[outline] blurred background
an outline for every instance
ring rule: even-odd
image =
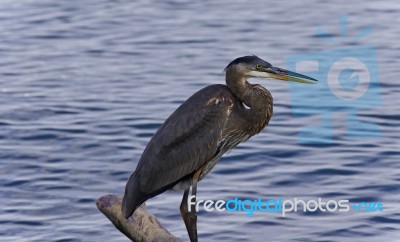
[[[251,80],[262,83],[274,95],[274,114],[268,128],[222,158],[217,166],[199,185],[198,199],[274,199],[278,197],[309,199],[348,199],[352,202],[383,202],[385,212],[367,213],[292,213],[283,219],[279,214],[259,213],[247,218],[243,213],[198,213],[198,228],[200,241],[400,241],[400,147],[398,62],[400,47],[400,3],[396,1],[322,1],[306,0],[281,3],[274,1],[151,1],[102,0],[96,1],[0,0],[0,241],[129,241],[96,209],[95,200],[104,194],[122,194],[127,180],[151,136],[168,116],[193,93],[207,85],[224,82],[223,70],[230,61],[244,55],[255,54],[277,66],[285,68],[287,56],[335,49],[315,31],[322,26],[334,40],[340,38],[339,16],[346,15],[348,19],[347,34],[354,37],[367,25],[374,30],[361,40],[362,44],[375,47],[380,81],[380,105],[367,110],[358,110],[363,119],[380,126],[380,138],[348,139],[339,131],[327,145],[300,144],[298,137],[299,127],[314,119],[315,115],[300,120],[293,116],[289,84],[277,81]],[[180,216],[179,209],[182,193],[168,192],[149,201],[147,206],[173,234],[188,240],[186,230]],[[312,91],[323,102],[324,95]],[[340,126],[345,120],[339,119],[336,124]]]

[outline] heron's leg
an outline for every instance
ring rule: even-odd
[[[191,210],[189,213],[188,208],[188,202],[189,188],[187,188],[184,192],[182,202],[180,207],[181,211],[181,215],[185,223],[191,242],[196,242],[198,241],[197,232],[197,217],[195,207],[196,201],[196,197],[194,197],[194,201],[191,206]],[[200,170],[194,174],[194,175],[192,179],[192,195],[196,196],[197,188],[197,182],[200,174]]]
[[[180,206],[181,216],[184,222],[189,235],[190,237],[190,230],[191,226],[190,219],[190,215],[188,209],[188,202],[187,204],[189,192],[190,187],[185,189],[181,204]],[[191,237],[190,238],[191,240]]]
[[[192,242],[196,242],[198,241],[197,230],[197,218],[196,205],[197,196],[196,198],[197,188],[197,184],[199,176],[200,176],[201,170],[198,170],[194,175],[192,179],[192,196],[194,196],[194,203],[191,204],[190,218],[191,220],[191,230],[189,233],[190,238]]]

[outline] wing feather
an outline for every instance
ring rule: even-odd
[[[125,188],[125,194],[122,203],[122,212],[126,219],[146,200],[163,192],[181,180],[186,178],[203,165],[215,157],[220,147],[222,132],[232,110],[235,98],[226,86],[220,85],[211,85],[199,91],[192,96],[185,102],[168,118],[151,139],[143,153],[134,173],[130,177]]]
[[[230,91],[224,85],[213,85],[205,88],[196,93],[184,103],[169,117],[152,138],[145,150],[139,163],[136,172],[140,179],[140,191],[147,193],[151,193],[176,182],[182,178],[192,173],[205,163],[214,157],[217,152],[223,128],[231,110],[234,98]]]

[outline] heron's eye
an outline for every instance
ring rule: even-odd
[[[256,67],[257,70],[261,69],[261,65],[257,64]]]

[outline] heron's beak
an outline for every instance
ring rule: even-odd
[[[265,68],[264,71],[268,73],[270,78],[271,78],[288,81],[310,84],[316,84],[318,81],[315,79],[298,73],[275,67],[271,66],[273,67]]]

